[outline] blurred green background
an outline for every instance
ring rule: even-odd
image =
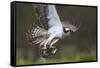
[[[21,65],[36,64],[42,64],[55,63],[72,62],[89,61],[96,61],[96,56],[97,36],[96,38],[97,32],[97,13],[97,9],[96,7],[82,6],[77,6],[61,5],[56,5],[56,8],[61,19],[62,20],[66,20],[67,18],[76,17],[80,18],[81,24],[81,25],[80,29],[76,32],[72,34],[64,39],[59,41],[55,46],[57,46],[58,50],[56,54],[47,58],[42,58],[39,52],[39,48],[33,45],[29,45],[27,40],[26,39],[26,35],[25,35],[28,30],[33,23],[36,22],[36,18],[33,6],[34,6],[33,4],[23,3],[16,3],[16,61],[17,65]]]

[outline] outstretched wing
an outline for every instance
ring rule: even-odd
[[[31,28],[29,28],[28,32],[26,34],[27,40],[28,40],[30,44],[39,44],[43,42],[48,36],[48,31],[40,27],[35,24],[33,24]]]
[[[48,30],[47,32],[48,28],[48,21],[47,16],[48,12],[47,14],[48,10],[48,6],[43,4],[33,4],[34,10],[36,15],[35,16],[37,20],[35,24],[34,22],[31,27],[31,28],[28,29],[27,36],[28,41],[32,44],[39,44],[43,42],[48,36],[47,37],[48,33]]]
[[[48,5],[40,4],[33,4],[35,13],[36,13],[37,23],[38,27],[39,25],[40,27],[45,29],[48,30],[48,17],[47,19],[48,11]]]

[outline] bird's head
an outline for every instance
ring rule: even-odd
[[[72,19],[69,19],[65,21],[62,22],[63,28],[64,33],[72,32],[76,32],[80,27],[80,23],[79,19],[74,18],[70,18]]]

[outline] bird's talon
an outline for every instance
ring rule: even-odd
[[[56,47],[52,52],[52,54],[55,54],[57,50]]]
[[[47,55],[47,49],[42,48],[42,53],[43,55]]]

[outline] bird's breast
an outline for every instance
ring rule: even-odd
[[[63,34],[63,30],[62,27],[58,26],[53,26],[55,27],[51,27],[48,31],[48,34],[51,36],[55,35],[53,36],[57,37],[61,38]]]

